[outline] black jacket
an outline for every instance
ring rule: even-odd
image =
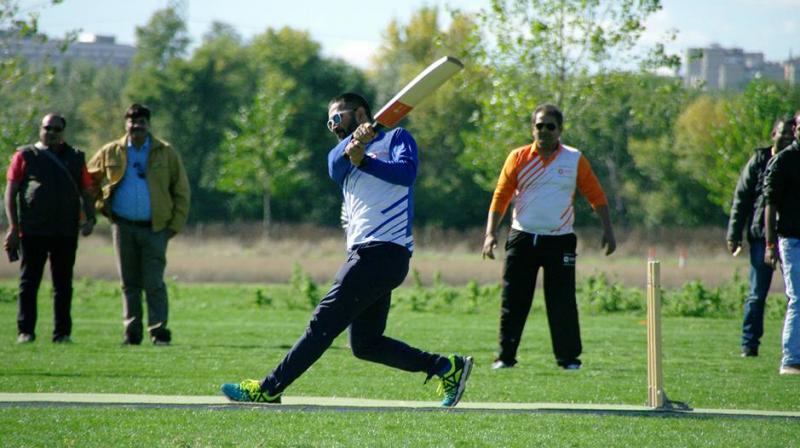
[[[82,170],[85,165],[84,154],[65,143],[62,152],[52,152],[64,167],[60,167],[49,157],[41,150],[32,145],[25,146],[20,148],[26,164],[26,174],[20,184],[19,197],[19,213],[20,227],[24,235],[45,235],[77,236],[80,216],[80,183]],[[70,173],[65,172],[64,168]]]
[[[800,146],[796,140],[794,143],[776,155],[768,165],[765,177],[764,194],[766,203],[777,210],[777,236],[788,238],[800,238]]]
[[[727,240],[740,242],[742,238],[742,232],[747,224],[747,241],[764,239],[764,213],[765,205],[763,191],[766,168],[771,156],[771,147],[755,148],[755,153],[749,160],[741,172],[734,194],[728,223]]]

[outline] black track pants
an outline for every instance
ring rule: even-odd
[[[510,365],[516,364],[516,355],[524,328],[532,303],[538,272],[541,267],[544,272],[544,295],[553,350],[557,363],[562,366],[574,363],[581,363],[578,359],[582,350],[578,314],[575,293],[575,285],[576,235],[572,234],[553,236],[531,234],[511,229],[506,246],[506,256],[503,274],[503,284],[499,338],[499,359]]]

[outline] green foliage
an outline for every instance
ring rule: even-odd
[[[2,284],[0,287],[0,303],[17,303],[18,286],[11,284]]]
[[[38,32],[38,16],[35,12],[23,17],[18,1],[4,0],[0,4],[0,52],[3,56],[0,60],[0,105],[0,147],[8,155],[17,147],[30,142],[35,138],[39,121],[47,104],[47,99],[44,94],[44,89],[54,81],[55,70],[46,63],[34,69],[25,61],[18,58],[7,56],[8,48],[14,45],[17,40],[30,39],[37,42],[46,42],[47,38]],[[3,163],[1,167],[5,169],[7,164]]]
[[[661,8],[661,1],[494,0],[479,14],[451,10],[446,22],[440,9],[423,6],[405,22],[390,21],[370,70],[363,71],[342,60],[327,58],[307,32],[287,28],[268,29],[245,41],[232,26],[215,21],[191,53],[188,29],[178,2],[169,2],[136,31],[137,53],[131,68],[97,67],[75,59],[53,68],[4,57],[0,62],[0,142],[6,152],[35,139],[38,120],[51,109],[68,116],[67,140],[89,154],[123,132],[123,111],[132,102],[143,102],[153,108],[153,134],[170,142],[182,155],[192,190],[190,222],[253,220],[311,223],[334,226],[338,222],[341,193],[325,174],[328,151],[337,141],[324,125],[328,100],[345,91],[362,92],[376,108],[433,60],[448,54],[463,60],[466,68],[417,109],[402,123],[416,138],[421,161],[415,186],[415,225],[445,228],[472,228],[482,223],[500,169],[510,149],[530,143],[530,112],[541,102],[557,103],[565,113],[564,143],[579,148],[588,158],[610,201],[614,221],[630,226],[694,226],[724,223],[731,193],[740,170],[756,146],[768,145],[771,123],[779,115],[794,112],[800,102],[800,87],[759,80],[750,84],[744,92],[709,95],[682,86],[679,79],[653,75],[652,68],[674,67],[675,58],[663,52],[672,35],[644,50],[640,40],[647,18]],[[0,50],[19,37],[45,40],[39,33],[35,15],[24,16],[15,0],[0,2]],[[585,200],[576,201],[577,224],[595,222]]]
[[[159,71],[167,69],[174,61],[185,56],[191,42],[185,21],[174,7],[169,6],[163,9],[156,11],[145,26],[138,26],[135,31],[137,44],[137,53],[134,59],[134,65],[141,69]]]
[[[686,283],[680,289],[671,291],[664,291],[662,298],[662,311],[664,315],[673,316],[698,317],[717,317],[734,318],[740,315],[742,311],[744,298],[747,296],[748,284],[736,271],[731,281],[722,286],[709,288],[699,281],[691,281]]]
[[[288,92],[296,86],[292,79],[285,79],[275,74],[269,73],[256,91],[252,105],[241,110],[234,120],[235,129],[229,130],[226,134],[220,159],[221,164],[218,185],[225,192],[259,194],[263,196],[263,221],[265,229],[269,230],[271,223],[271,212],[270,203],[273,195],[284,196],[291,195],[298,183],[307,178],[306,172],[298,170],[299,165],[309,157],[308,152],[289,136],[287,126],[295,112],[293,106],[288,97]]]
[[[291,309],[295,307],[294,303],[301,302],[297,307],[304,307],[308,309],[315,309],[321,298],[318,287],[309,274],[304,271],[299,263],[295,263],[293,267],[290,283],[292,291],[298,298],[287,303]]]
[[[472,118],[475,131],[465,136],[466,147],[459,161],[472,172],[478,183],[486,190],[492,190],[508,151],[531,142],[530,115],[538,104],[554,103],[565,113],[564,143],[578,148],[586,154],[605,189],[616,220],[627,221],[628,214],[640,219],[648,213],[638,201],[637,191],[646,181],[637,170],[628,148],[630,138],[637,136],[657,137],[670,129],[658,124],[670,121],[680,109],[682,93],[677,81],[659,79],[644,72],[625,73],[618,70],[623,59],[630,65],[674,67],[675,59],[663,53],[663,47],[655,48],[648,54],[637,50],[646,19],[662,7],[659,1],[634,2],[626,0],[604,2],[576,0],[494,0],[490,10],[481,13],[479,33],[485,38],[472,51],[473,62],[482,68],[482,75],[470,88],[478,103],[478,111]],[[577,211],[579,223],[589,212],[589,208],[579,203]]]
[[[468,228],[485,219],[485,194],[476,183],[469,167],[454,163],[462,154],[465,143],[463,135],[474,127],[470,120],[477,111],[478,106],[474,92],[469,86],[476,78],[476,67],[469,58],[469,50],[474,44],[475,20],[463,14],[455,14],[446,30],[441,28],[438,9],[422,7],[405,23],[392,20],[385,33],[384,41],[374,59],[375,70],[370,79],[375,83],[377,92],[374,107],[379,107],[429,64],[445,55],[461,58],[467,68],[443,85],[400,124],[410,131],[417,143],[420,161],[415,188],[415,217],[420,222],[442,227]]]
[[[255,294],[255,302],[257,306],[262,307],[271,307],[274,301],[271,295],[265,293],[263,289],[256,289]]]
[[[755,148],[772,145],[770,134],[775,120],[782,116],[793,115],[800,101],[800,89],[787,84],[755,79],[750,83],[742,94],[715,96],[704,95],[698,98],[683,111],[676,124],[675,133],[677,154],[683,161],[686,170],[694,180],[704,187],[710,200],[725,212],[729,210],[732,194],[741,170],[752,155]]]
[[[576,287],[576,295],[581,308],[595,314],[622,312],[641,312],[645,306],[644,296],[640,289],[623,287],[620,283],[611,282],[605,274],[586,276]]]
[[[485,303],[494,301],[499,298],[500,290],[499,285],[490,285],[480,286],[474,281],[470,281],[465,287],[457,287],[447,284],[442,278],[441,272],[435,271],[432,282],[430,286],[425,286],[418,270],[412,269],[411,275],[412,281],[412,286],[408,288],[401,288],[393,293],[392,306],[408,309],[415,312],[458,313],[474,314],[482,310]]]

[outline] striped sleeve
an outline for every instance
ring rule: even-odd
[[[517,179],[516,172],[518,168],[518,156],[521,150],[515,150],[510,153],[506,160],[502,169],[495,189],[490,207],[490,212],[494,212],[503,215],[506,211],[512,199],[517,186]]]
[[[608,202],[605,194],[596,176],[593,171],[589,162],[582,154],[578,162],[577,179],[577,186],[579,191],[588,201],[594,210],[597,206],[606,205]]]

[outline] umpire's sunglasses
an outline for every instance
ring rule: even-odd
[[[333,131],[334,127],[342,123],[343,117],[341,116],[345,113],[353,112],[352,108],[346,110],[342,110],[330,116],[327,122],[327,126],[330,131]]]
[[[545,123],[539,122],[541,123],[536,123],[535,126],[537,130],[541,130],[545,128],[550,131],[552,131],[556,130],[557,126],[556,124],[552,123]]]

